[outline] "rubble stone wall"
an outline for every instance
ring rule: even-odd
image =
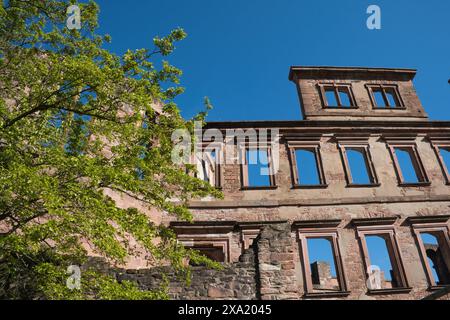
[[[188,287],[182,279],[178,279],[174,273],[165,267],[142,269],[133,269],[117,271],[116,276],[119,280],[135,281],[143,289],[151,290],[159,287],[163,280],[163,273],[169,277],[169,294],[172,299],[239,299],[243,300],[266,299],[294,299],[298,298],[294,267],[294,247],[289,223],[275,224],[266,226],[255,241],[253,246],[245,251],[239,258],[238,262],[225,264],[222,270],[208,269],[202,266],[192,267],[192,280]]]

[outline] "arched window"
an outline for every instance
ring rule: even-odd
[[[314,289],[319,290],[340,290],[339,283],[337,278],[335,260],[331,241],[327,238],[309,238],[307,241],[309,260],[311,271],[311,278]]]
[[[302,185],[317,185],[321,184],[321,181],[318,169],[318,165],[316,157],[316,154],[314,150],[302,149],[296,149],[295,154],[297,174],[297,180],[298,178],[297,184]]]
[[[351,148],[347,148],[346,153],[348,162],[350,169],[352,181],[353,184],[369,184],[372,182],[370,176],[369,170],[367,165],[367,161],[364,149]]]
[[[348,186],[353,186],[355,187],[360,186],[364,187],[371,186],[375,186],[379,185],[374,166],[370,154],[369,144],[363,141],[360,143],[346,140],[344,144],[339,143],[338,145],[341,153]]]
[[[402,175],[404,183],[415,183],[419,182],[419,177],[418,173],[416,169],[417,165],[414,162],[414,158],[411,153],[412,151],[411,149],[401,148],[395,148],[395,152],[399,165]]]
[[[428,265],[433,277],[434,282],[438,285],[446,285],[450,284],[450,274],[448,262],[448,256],[446,260],[445,253],[446,255],[445,249],[441,248],[440,242],[443,242],[436,234],[430,233],[425,232],[421,234],[421,238],[425,251]]]
[[[402,186],[415,186],[420,185],[427,186],[431,184],[428,178],[424,167],[420,157],[418,149],[414,140],[412,139],[406,138],[402,140],[390,140],[390,138],[386,138],[393,162],[399,185]]]
[[[380,278],[381,286],[382,287],[378,289],[393,288],[398,287],[401,282],[393,267],[392,255],[388,252],[393,250],[389,248],[389,245],[384,236],[376,235],[366,235],[365,238],[367,244],[367,248],[371,265],[376,266],[380,269],[381,273]]]

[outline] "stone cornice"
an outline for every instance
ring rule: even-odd
[[[413,224],[432,223],[447,223],[450,218],[450,215],[441,215],[439,216],[420,216],[408,217],[407,222],[408,220],[408,223],[415,225]]]
[[[298,79],[322,77],[329,77],[336,74],[348,74],[355,77],[355,74],[361,74],[367,77],[374,77],[378,76],[389,77],[400,77],[412,80],[415,76],[418,70],[414,69],[394,68],[379,68],[357,67],[314,66],[291,66],[290,69],[288,78],[292,81]]]
[[[341,120],[282,120],[278,121],[240,121],[218,122],[209,122],[205,125],[205,129],[212,129],[210,128],[220,129],[271,128],[277,128],[283,131],[287,131],[292,130],[292,132],[298,131],[307,130],[311,133],[310,129],[318,129],[324,132],[342,131],[349,130],[355,131],[355,130],[376,132],[381,133],[388,132],[407,131],[411,129],[425,131],[434,131],[431,129],[447,129],[450,133],[450,121],[388,121],[362,120],[341,121]],[[443,134],[441,130],[433,133],[433,135],[439,134]]]
[[[377,204],[396,203],[434,202],[450,202],[450,196],[443,195],[441,196],[393,196],[377,197],[369,199],[355,198],[320,199],[304,199],[282,200],[235,200],[231,201],[227,200],[211,201],[191,201],[189,205],[190,209],[207,209],[230,208],[251,208],[264,207],[269,208],[287,206],[305,207],[310,206],[351,205]]]

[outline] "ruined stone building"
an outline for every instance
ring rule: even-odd
[[[225,134],[230,129],[278,130],[278,170],[272,175],[258,178],[252,166],[270,168],[274,163],[272,145],[257,148],[249,141],[234,146],[236,153],[247,160],[240,164],[202,162],[202,177],[223,190],[224,200],[204,199],[190,203],[195,220],[193,224],[169,221],[183,244],[199,250],[208,256],[229,266],[224,272],[197,270],[191,289],[172,288],[175,298],[310,299],[420,299],[431,296],[449,298],[447,287],[450,283],[450,248],[449,229],[450,205],[450,122],[429,120],[412,84],[417,71],[410,69],[323,67],[290,67],[289,78],[296,86],[304,119],[287,121],[210,122],[205,129],[216,128]],[[269,161],[254,165],[246,163],[252,151]]]

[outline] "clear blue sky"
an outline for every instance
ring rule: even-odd
[[[374,236],[365,236],[370,261],[371,265],[379,267],[384,274],[384,279],[392,282],[392,274],[391,276],[392,265],[390,259],[386,242],[382,237],[376,235]]]
[[[203,96],[209,96],[215,108],[210,114],[209,121],[244,120],[298,120],[301,116],[295,86],[287,80],[289,65],[317,65],[399,67],[415,68],[419,70],[415,83],[420,97],[431,118],[437,120],[450,120],[450,85],[446,82],[450,77],[450,18],[450,1],[442,0],[419,1],[415,0],[320,0],[310,1],[302,0],[288,1],[248,0],[244,1],[192,0],[151,1],[135,0],[119,1],[97,0],[101,7],[99,32],[111,34],[113,42],[110,48],[120,54],[126,50],[152,46],[152,38],[156,35],[164,35],[177,26],[186,29],[189,38],[178,44],[176,52],[168,60],[183,70],[182,85],[186,87],[186,92],[176,100],[185,116],[190,117],[201,108]],[[373,31],[366,29],[366,10],[369,4],[378,4],[382,11],[382,29]]]

